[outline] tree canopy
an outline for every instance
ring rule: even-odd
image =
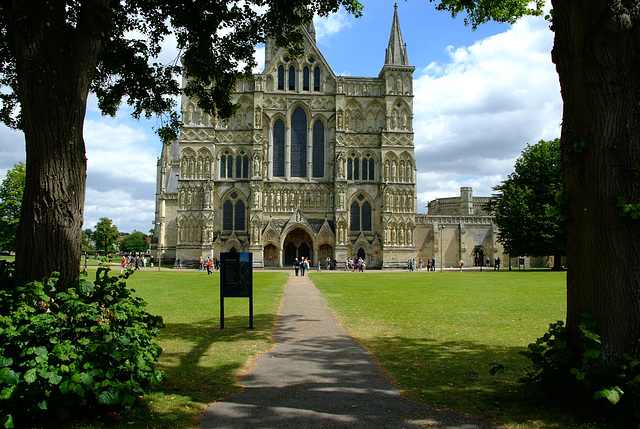
[[[495,221],[499,228],[498,237],[506,252],[513,255],[542,256],[555,255],[555,269],[561,269],[560,256],[566,255],[566,229],[563,221],[549,213],[549,209],[557,205],[556,200],[562,189],[560,139],[550,141],[542,140],[533,145],[528,144],[515,164],[515,171],[499,185],[493,188],[496,193],[489,206],[495,217]]]
[[[25,167],[24,163],[17,163],[12,169],[8,170],[5,178],[0,186],[0,250],[9,250],[14,251],[16,248],[16,237],[19,218],[23,195],[25,180]]]
[[[127,253],[142,253],[148,251],[147,235],[142,232],[134,230],[131,234],[125,235],[120,242],[119,247],[120,252]]]
[[[112,224],[112,220],[103,216],[96,225],[95,230],[92,236],[95,241],[96,250],[104,250],[105,254],[115,251],[114,245],[117,241],[120,235],[117,226]]]

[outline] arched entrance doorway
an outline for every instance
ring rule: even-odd
[[[364,249],[365,248],[360,247],[357,252],[357,254],[356,256],[360,259],[364,259],[362,260],[366,261],[366,253]]]
[[[293,264],[296,258],[300,259],[304,257],[308,258],[313,265],[312,243],[312,239],[306,231],[300,228],[296,228],[289,233],[285,239],[284,244],[284,265],[289,266]]]
[[[269,244],[264,247],[264,262],[265,266],[278,266],[279,261],[278,254],[278,250],[276,246],[272,244]]]
[[[327,257],[330,261],[333,260],[333,247],[329,244],[322,244],[318,249],[318,260],[324,265],[322,266],[326,266],[326,263]]]
[[[474,266],[483,266],[484,264],[485,252],[482,246],[480,245],[476,245],[474,249]]]

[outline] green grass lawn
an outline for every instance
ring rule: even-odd
[[[563,413],[542,402],[540,396],[529,387],[518,382],[529,362],[519,353],[547,331],[549,323],[565,318],[566,291],[565,286],[566,272],[487,272],[351,273],[312,273],[310,277],[322,293],[342,324],[388,373],[407,396],[441,408],[451,409],[507,427],[533,427],[574,428],[579,424]],[[505,371],[495,376],[490,376],[490,369],[498,364],[504,365]]]
[[[565,317],[565,272],[484,272],[425,272],[311,273],[311,277],[343,325],[391,376],[405,395],[438,407],[455,410],[509,428],[594,428],[603,426],[581,422],[546,402],[531,388],[518,382],[528,363],[519,353],[547,330],[549,323]],[[143,399],[142,405],[120,416],[104,416],[83,427],[152,428],[190,428],[199,426],[198,418],[205,405],[240,391],[236,381],[239,373],[250,364],[251,358],[272,346],[272,333],[288,273],[255,271],[254,330],[248,329],[248,298],[225,299],[225,330],[220,330],[219,309],[219,274],[177,270],[164,271],[147,270],[136,272],[127,282],[148,304],[148,312],[163,316],[165,324],[158,341],[164,351],[159,365],[167,373],[167,380]],[[506,370],[493,377],[488,372],[499,363]]]
[[[148,394],[140,407],[122,415],[123,419],[116,427],[139,428],[178,428],[199,427],[198,418],[205,405],[240,391],[236,379],[251,357],[272,347],[272,332],[288,275],[284,273],[272,273],[258,272],[254,273],[254,329],[249,329],[249,298],[225,298],[225,330],[220,329],[219,273],[208,275],[202,272],[186,271],[164,271],[146,270],[137,272],[127,280],[127,286],[133,288],[148,304],[147,312],[163,316],[165,326],[162,330],[158,342],[164,351],[159,360],[160,368],[166,372],[167,379],[161,386]],[[111,427],[115,422],[104,423]],[[115,269],[111,272],[116,274],[120,271]],[[98,421],[96,427],[102,426]]]

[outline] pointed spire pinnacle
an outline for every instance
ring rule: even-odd
[[[394,7],[394,13],[389,43],[386,53],[385,65],[399,65],[408,66],[409,64],[406,46],[403,41],[402,35],[399,22],[397,10],[397,2]]]
[[[306,29],[310,36],[314,43],[315,41],[316,43],[316,29],[313,20],[311,20],[311,21],[306,27]]]

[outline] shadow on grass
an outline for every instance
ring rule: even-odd
[[[558,398],[554,401],[546,400],[540,391],[528,384],[522,383],[519,379],[524,376],[528,361],[519,353],[523,348],[499,347],[466,341],[444,342],[426,338],[418,339],[395,336],[391,337],[380,337],[359,341],[394,380],[406,396],[426,404],[457,411],[469,416],[503,427],[514,427],[568,429],[583,427],[595,428],[607,426],[596,426],[583,415],[572,415],[562,408],[565,398]],[[505,368],[494,376],[490,374],[491,369],[501,364]]]
[[[108,416],[101,417],[103,424],[98,423],[96,427],[159,428],[181,428],[198,427],[200,414],[206,404],[217,401],[231,394],[238,393],[241,389],[237,382],[237,375],[249,357],[269,347],[272,340],[272,331],[275,321],[275,314],[254,314],[254,325],[257,329],[249,329],[249,316],[231,316],[225,318],[225,329],[220,329],[220,320],[215,318],[192,323],[169,323],[162,329],[158,341],[163,348],[163,353],[159,360],[159,368],[165,372],[166,379],[142,400],[134,408],[113,420]]]

